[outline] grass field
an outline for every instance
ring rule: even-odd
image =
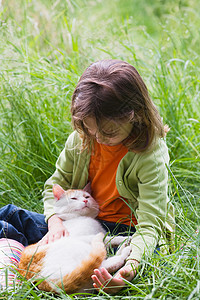
[[[169,196],[175,206],[177,223],[176,236],[176,251],[172,254],[163,257],[156,255],[149,260],[144,259],[139,274],[119,295],[112,297],[102,292],[97,295],[87,295],[87,298],[100,299],[173,299],[200,299],[200,253],[199,242],[200,236],[197,231],[200,221],[200,67],[199,51],[200,47],[200,8],[198,0],[109,0],[88,1],[84,0],[0,0],[0,7],[0,169],[0,206],[11,203],[42,213],[43,206],[41,194],[45,180],[52,174],[57,156],[63,147],[68,135],[72,130],[70,119],[70,101],[73,90],[82,72],[91,62],[105,58],[117,58],[128,61],[137,68],[147,85],[152,98],[158,107],[165,123],[171,128],[167,138],[171,160],[169,172]],[[58,296],[40,291],[29,282],[24,282],[21,288],[12,291],[0,293],[0,299],[70,299],[73,297],[63,294]],[[82,298],[76,294],[75,299]]]

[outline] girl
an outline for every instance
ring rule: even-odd
[[[94,271],[92,278],[96,289],[103,287],[105,292],[116,293],[125,285],[123,278],[130,280],[135,276],[135,271],[144,254],[150,255],[158,244],[164,238],[167,231],[173,232],[173,206],[168,202],[167,189],[168,174],[166,165],[169,161],[168,150],[164,141],[165,130],[158,112],[150,98],[146,87],[137,70],[131,65],[123,61],[115,60],[104,60],[91,64],[82,75],[73,94],[71,108],[73,125],[75,130],[69,137],[64,148],[57,161],[55,172],[45,184],[44,197],[44,210],[49,230],[41,242],[46,243],[69,234],[62,224],[62,220],[55,216],[53,208],[54,198],[52,192],[52,185],[58,182],[64,189],[73,188],[83,188],[89,180],[91,184],[92,195],[96,200],[100,207],[98,218],[105,228],[113,233],[118,233],[126,231],[133,233],[132,240],[132,251],[124,267],[118,271],[114,277],[104,269]]]
[[[127,233],[132,233],[132,250],[124,267],[113,276],[104,269],[94,271],[92,278],[94,287],[98,290],[104,286],[104,291],[112,294],[118,292],[125,284],[123,279],[130,280],[134,278],[136,269],[141,261],[143,255],[150,255],[158,244],[167,244],[166,233],[173,232],[174,217],[172,205],[168,202],[167,189],[168,174],[166,165],[169,161],[168,151],[164,140],[165,130],[158,112],[150,98],[145,84],[135,68],[126,62],[115,60],[104,60],[91,64],[82,75],[73,94],[71,108],[73,125],[75,130],[69,137],[64,148],[59,157],[56,164],[56,172],[45,182],[44,197],[44,213],[48,228],[48,233],[43,219],[38,220],[37,214],[31,217],[39,228],[43,227],[43,231],[38,231],[44,236],[40,243],[48,243],[68,234],[67,229],[63,226],[62,221],[54,213],[54,197],[52,191],[52,186],[57,183],[65,189],[71,188],[82,189],[89,181],[91,185],[92,195],[96,200],[100,207],[98,218],[106,230],[114,234]]]

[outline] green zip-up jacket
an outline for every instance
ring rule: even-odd
[[[137,259],[139,262],[144,254],[150,255],[158,244],[169,244],[165,236],[172,236],[174,231],[174,216],[173,207],[168,198],[168,177],[167,166],[169,162],[168,150],[165,141],[159,138],[153,148],[147,152],[137,153],[130,151],[123,157],[118,166],[116,177],[116,185],[120,196],[128,199],[130,205],[137,219],[136,231],[133,235],[131,240],[132,250],[129,259]],[[47,221],[50,216],[54,214],[54,197],[52,191],[52,186],[56,183],[62,186],[65,190],[70,188],[83,189],[88,181],[88,174],[91,151],[88,150],[80,151],[81,139],[75,130],[68,138],[64,149],[61,153],[56,163],[56,170],[52,176],[46,181],[43,194],[44,198],[44,212]]]

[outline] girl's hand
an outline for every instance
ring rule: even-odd
[[[39,243],[40,245],[44,245],[54,241],[64,236],[68,236],[69,234],[69,233],[63,224],[63,222],[60,218],[55,215],[54,215],[50,217],[48,221],[48,227],[49,231],[47,233],[41,240]]]
[[[124,280],[123,279],[130,281],[135,277],[136,273],[136,269],[138,268],[139,262],[135,260],[131,260],[129,265],[127,265],[123,267],[113,276],[104,268],[94,270],[94,275],[91,276],[92,279],[94,283],[93,284],[94,288],[98,290],[102,290],[109,294],[115,294],[121,290],[126,284]]]

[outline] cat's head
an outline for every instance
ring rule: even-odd
[[[60,185],[56,184],[53,187],[53,193],[56,201],[54,209],[56,214],[62,219],[64,220],[80,216],[89,216],[94,218],[98,215],[99,209],[99,207],[97,203],[87,191],[89,187],[86,187],[86,190],[74,189],[68,189],[66,192]]]

